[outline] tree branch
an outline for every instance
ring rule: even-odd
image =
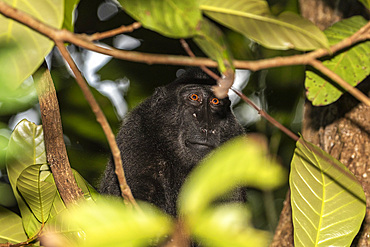
[[[125,200],[126,203],[130,203],[138,209],[138,206],[136,202],[126,181],[123,168],[119,149],[115,141],[115,137],[107,120],[104,114],[95,99],[82,75],[78,69],[72,58],[64,45],[61,41],[55,41],[56,44],[61,54],[66,61],[73,72],[75,76],[76,80],[82,91],[92,110],[96,116],[97,121],[100,123],[107,138],[111,149],[115,165],[115,170],[120,186],[122,196]]]
[[[192,58],[180,56],[140,53],[139,52],[119,50],[114,48],[107,48],[101,47],[91,42],[91,38],[87,38],[86,35],[76,34],[70,32],[66,30],[60,30],[41,22],[29,15],[16,9],[1,1],[0,2],[0,13],[7,17],[17,21],[46,36],[53,40],[72,43],[80,47],[128,61],[139,62],[150,64],[165,64],[191,66],[200,66],[217,67],[217,63],[211,59],[203,58]],[[294,65],[306,65],[311,63],[315,63],[314,60],[321,57],[333,54],[356,43],[360,42],[369,38],[370,22],[348,38],[327,49],[320,49],[304,54],[285,57],[277,57],[268,59],[264,59],[256,61],[246,61],[234,60],[233,64],[235,68],[244,69],[248,69],[254,71],[269,68]],[[370,100],[362,101],[366,96],[356,90],[352,90],[348,92],[365,104],[370,106]],[[352,87],[346,81],[334,81],[340,84],[344,83],[348,84],[345,88]],[[328,71],[319,69],[323,74],[327,75]]]

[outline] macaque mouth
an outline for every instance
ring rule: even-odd
[[[186,147],[192,148],[195,149],[214,149],[216,147],[215,145],[210,143],[206,141],[192,140],[186,140],[185,143]]]

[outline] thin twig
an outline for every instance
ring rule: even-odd
[[[253,107],[258,113],[272,124],[282,131],[291,138],[295,141],[299,141],[299,137],[287,128],[280,123],[266,112],[253,103],[249,98],[240,92],[240,91],[233,88],[230,89],[235,92],[241,99]]]
[[[120,186],[122,196],[125,200],[126,203],[132,204],[135,208],[139,209],[137,204],[126,181],[123,169],[122,162],[119,149],[115,141],[115,137],[107,120],[99,105],[95,99],[88,86],[81,73],[78,69],[72,58],[64,45],[61,41],[55,41],[56,44],[61,54],[66,61],[73,72],[75,76],[76,80],[82,91],[92,110],[96,116],[97,121],[100,123],[107,138],[112,152],[115,165],[115,170]]]
[[[180,39],[180,42],[182,46],[187,53],[191,58],[196,58],[195,54],[193,53],[188,44],[184,39]],[[204,65],[200,65],[199,67],[206,73],[211,77],[217,81],[221,78],[220,77],[212,71],[209,69]]]
[[[87,39],[91,41],[100,40],[118,35],[119,34],[125,33],[132,32],[137,29],[141,27],[141,23],[137,22],[135,22],[130,25],[126,26],[122,25],[121,27],[104,32],[98,33],[100,32],[96,33],[87,36]]]
[[[84,35],[78,34],[74,34],[66,30],[59,30],[41,22],[29,15],[10,6],[0,0],[0,13],[10,18],[26,25],[32,29],[52,39],[72,43],[80,47],[128,61],[140,62],[150,64],[166,64],[192,66],[198,66],[217,67],[217,63],[211,59],[203,58],[192,58],[181,56],[175,56],[141,53],[137,52],[120,50],[113,48],[107,49],[94,44]],[[264,59],[256,61],[245,61],[233,60],[234,68],[247,69],[254,71],[269,68],[294,65],[306,65],[311,63],[313,59],[333,54],[356,43],[360,42],[369,38],[370,22],[348,38],[327,49],[320,49],[304,54],[285,57],[277,57],[268,59]],[[364,95],[359,96],[358,92],[351,90],[350,93],[355,97],[365,104],[370,106],[369,102],[362,100]],[[328,71],[320,71],[325,74]]]

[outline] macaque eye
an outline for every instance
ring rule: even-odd
[[[196,94],[191,94],[190,97],[191,100],[195,101],[199,101],[199,96]]]
[[[215,105],[216,105],[220,104],[220,100],[217,98],[213,98],[211,101],[212,104]]]

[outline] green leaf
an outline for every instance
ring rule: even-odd
[[[48,165],[33,165],[23,170],[18,179],[17,187],[19,191],[37,219],[42,223],[45,223],[49,217],[49,216],[54,198],[55,198],[57,189],[55,183],[50,183],[45,181],[45,176],[52,176],[50,171]]]
[[[329,60],[324,61],[323,64],[332,71],[334,72],[351,85],[355,86],[368,76],[370,72],[370,42],[368,41],[356,45],[340,53]],[[307,71],[306,74],[305,86],[307,91],[307,97],[312,103],[314,105],[318,106],[327,105],[337,100],[342,95],[345,90],[339,87],[336,83],[324,76],[313,71]],[[351,18],[343,20],[335,24],[331,27],[324,31],[328,38],[331,46],[352,35],[368,22],[362,16],[356,16]]]
[[[228,67],[232,66],[232,56],[230,51],[228,48],[226,41],[222,32],[216,25],[206,19],[203,19],[200,24],[200,28],[198,28],[197,34],[194,38],[194,40],[197,44],[207,56],[218,62],[219,68],[221,72],[224,72]]]
[[[27,240],[27,238],[22,225],[22,221],[20,217],[16,214],[5,208],[0,206],[0,243],[17,243],[22,242]]]
[[[38,232],[41,226],[41,225],[19,193],[16,186],[17,181],[23,170],[35,164],[42,164],[46,163],[46,158],[43,135],[42,126],[38,126],[26,120],[22,120],[15,128],[10,138],[7,153],[6,165],[8,177],[20,210],[22,215],[23,225],[28,236],[32,236]]]
[[[5,17],[0,14],[0,80],[2,84],[2,90],[10,91],[14,90],[41,65],[45,57],[52,49],[53,43],[51,40],[25,26]],[[6,0],[4,1],[13,7],[32,15],[35,18],[56,28],[60,28],[63,21],[64,0],[58,0],[49,1],[41,0],[34,0],[25,2],[19,1]]]
[[[182,188],[179,198],[179,207],[180,215],[184,215],[186,222],[197,238],[203,241],[212,243],[219,246],[257,246],[255,245],[248,245],[248,241],[244,241],[246,236],[254,236],[255,238],[249,243],[267,243],[266,233],[257,231],[251,227],[248,221],[249,212],[241,205],[236,206],[232,204],[229,209],[223,206],[214,208],[214,201],[221,198],[227,193],[241,186],[251,186],[263,189],[272,189],[284,183],[286,175],[282,167],[278,165],[275,161],[267,157],[267,152],[259,142],[253,140],[249,140],[244,137],[238,137],[228,142],[212,153],[192,172]],[[218,243],[214,242],[215,236],[219,237]],[[242,214],[246,216],[240,218]],[[226,224],[228,219],[231,220]],[[220,219],[218,222],[216,218]]]
[[[12,191],[11,186],[7,183],[1,182],[0,180],[0,196],[1,194],[0,201],[0,205],[3,206],[10,208],[11,207],[16,207],[17,205],[16,200]]]
[[[366,201],[362,187],[353,174],[341,163],[319,148],[301,138],[297,143],[297,147],[291,165],[290,183],[291,193],[292,214],[294,227],[294,240],[295,246],[350,246],[350,245],[360,228],[366,212]],[[312,149],[321,154],[317,155]]]
[[[62,27],[72,32],[74,31],[74,16],[75,10],[79,1],[80,0],[65,0],[64,3],[64,10],[65,8],[64,15],[64,19]]]
[[[8,127],[8,124],[6,124],[2,122],[0,122],[0,170],[7,168],[5,167],[6,153],[11,132]],[[0,101],[1,103],[1,99]]]
[[[141,22],[144,27],[160,33],[163,35],[174,38],[184,38],[193,36],[195,34],[197,26],[202,17],[199,8],[198,0],[184,0],[180,1],[170,0],[162,0],[164,1],[152,0],[141,1],[133,0],[118,0],[123,7],[123,9],[135,19]]]
[[[73,223],[71,224],[82,228],[85,235],[85,240],[77,243],[73,246],[87,246],[91,247],[98,246],[148,246],[154,243],[170,233],[172,228],[172,223],[170,218],[148,204],[139,204],[143,212],[139,212],[127,207],[120,199],[104,198],[95,203],[91,201],[85,201],[72,210],[70,214],[66,214],[63,220]]]
[[[35,86],[32,77],[28,77],[16,90],[0,90],[0,115],[8,115],[23,111],[32,107],[37,103],[37,94]]]
[[[359,2],[360,2],[368,9],[370,9],[370,1],[368,0],[359,0]]]
[[[72,169],[72,171],[76,180],[78,187],[81,188],[82,191],[86,200],[90,200],[91,199],[95,201],[100,195],[79,173],[76,170]]]
[[[284,12],[277,17],[273,16],[270,11],[266,0],[236,0],[232,1],[216,0],[200,0],[200,9],[208,16],[233,30],[241,33],[253,40],[268,48],[275,49],[293,49],[306,51],[321,48],[328,48],[328,43],[326,37],[315,25],[292,12]]]

